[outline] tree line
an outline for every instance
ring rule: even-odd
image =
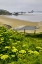
[[[1,10],[0,8],[0,15],[11,15],[13,13],[10,13],[10,12],[6,10]]]

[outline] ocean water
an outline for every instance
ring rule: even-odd
[[[28,13],[21,15],[16,16],[14,15],[9,16],[11,15],[5,17],[16,19],[28,21],[34,22],[38,22],[42,21],[42,13],[29,13],[27,14]]]

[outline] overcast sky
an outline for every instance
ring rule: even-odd
[[[33,10],[38,11],[42,11],[42,0],[0,0],[0,9],[4,9],[10,11],[10,12],[19,11],[26,11],[27,12]]]

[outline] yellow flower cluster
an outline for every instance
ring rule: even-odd
[[[18,51],[13,45],[12,50],[12,52],[17,52]]]
[[[8,58],[10,56],[6,55],[2,55],[1,58],[2,59],[4,60]]]
[[[2,41],[5,39],[2,37],[1,40]]]
[[[23,47],[27,46],[27,44],[23,44]]]
[[[31,54],[34,52],[31,50],[29,50],[28,53]]]
[[[35,51],[34,52],[35,55],[39,55],[39,52]]]
[[[21,50],[18,52],[23,54],[27,52],[24,50]]]
[[[15,55],[11,55],[11,57],[15,57]]]
[[[42,48],[40,47],[36,47],[37,49],[42,50]]]
[[[39,55],[39,52],[30,50],[27,52],[30,54],[34,53],[32,54]]]
[[[12,47],[8,46],[5,46],[6,49],[10,49]]]
[[[13,49],[16,47],[12,46],[12,50]]]

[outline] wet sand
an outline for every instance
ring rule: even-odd
[[[38,26],[38,22],[33,22],[21,20],[16,19],[8,18],[4,16],[0,16],[0,23],[6,24],[12,26],[14,28],[25,25],[28,26]],[[39,29],[35,30],[38,32],[42,32],[42,26],[39,26]],[[41,21],[41,23],[42,23],[42,22]]]

